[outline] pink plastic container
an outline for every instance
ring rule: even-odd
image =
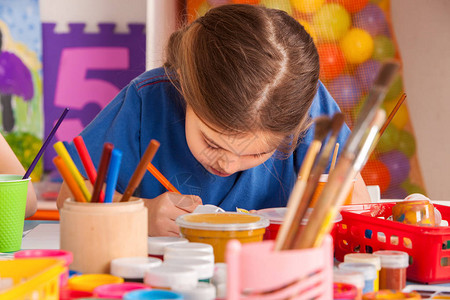
[[[19,251],[14,254],[14,258],[18,259],[27,258],[51,258],[63,260],[67,268],[67,272],[61,274],[60,281],[60,286],[63,287],[67,284],[69,276],[69,270],[68,272],[69,266],[73,260],[73,256],[71,252],[62,250],[40,249],[33,249],[31,250],[25,250]]]
[[[333,298],[333,276],[332,272],[333,262],[332,238],[328,236],[321,247],[301,250],[272,251],[275,241],[264,241],[255,243],[241,244],[236,240],[230,241],[227,245],[226,259],[228,271],[227,276],[227,300],[233,300],[244,299],[249,300],[302,299],[312,299],[329,300]]]
[[[94,289],[93,293],[95,297],[106,298],[118,299],[122,299],[123,295],[128,292],[139,289],[150,289],[150,287],[144,284],[138,283],[128,282],[124,282],[126,283],[116,284],[108,284],[100,286]]]

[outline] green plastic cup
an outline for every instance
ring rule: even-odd
[[[23,175],[8,175],[0,174],[0,252],[12,252],[20,250],[21,246],[24,222],[27,197],[28,183],[31,178],[22,179]]]

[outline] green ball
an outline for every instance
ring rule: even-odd
[[[373,39],[374,43],[374,48],[373,52],[372,57],[375,60],[382,61],[387,59],[394,58],[396,51],[395,46],[392,40],[388,37],[384,35],[378,35]]]
[[[397,76],[391,86],[387,93],[385,98],[385,102],[394,100],[398,98],[403,90],[403,83],[402,79],[400,75],[397,75]]]
[[[410,133],[404,130],[403,130],[399,132],[399,133],[397,145],[398,150],[405,154],[406,156],[411,157],[415,154],[416,150],[416,144],[414,136]]]
[[[382,135],[381,135],[377,144],[376,149],[381,153],[383,153],[388,152],[397,148],[398,141],[400,132],[395,125],[391,124],[386,128],[386,129]]]
[[[416,184],[410,182],[408,178],[407,181],[406,179],[403,183],[402,182],[400,186],[407,191],[408,194],[420,193],[426,196],[426,192],[424,188]]]

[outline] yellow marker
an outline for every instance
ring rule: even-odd
[[[236,212],[246,213],[250,213],[248,210],[236,207]]]
[[[62,142],[58,142],[53,145],[53,146],[59,156],[63,159],[64,163],[67,167],[81,190],[83,195],[88,202],[91,198],[91,194],[88,190],[85,183],[83,178],[74,163],[69,154],[67,150]]]

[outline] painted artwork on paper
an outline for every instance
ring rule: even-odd
[[[0,5],[0,130],[18,157],[25,169],[29,166],[42,145],[43,130],[42,75],[42,58],[41,27],[38,0],[17,0],[13,1],[1,0]],[[39,162],[31,176],[34,181],[39,179],[42,173],[42,164]]]

